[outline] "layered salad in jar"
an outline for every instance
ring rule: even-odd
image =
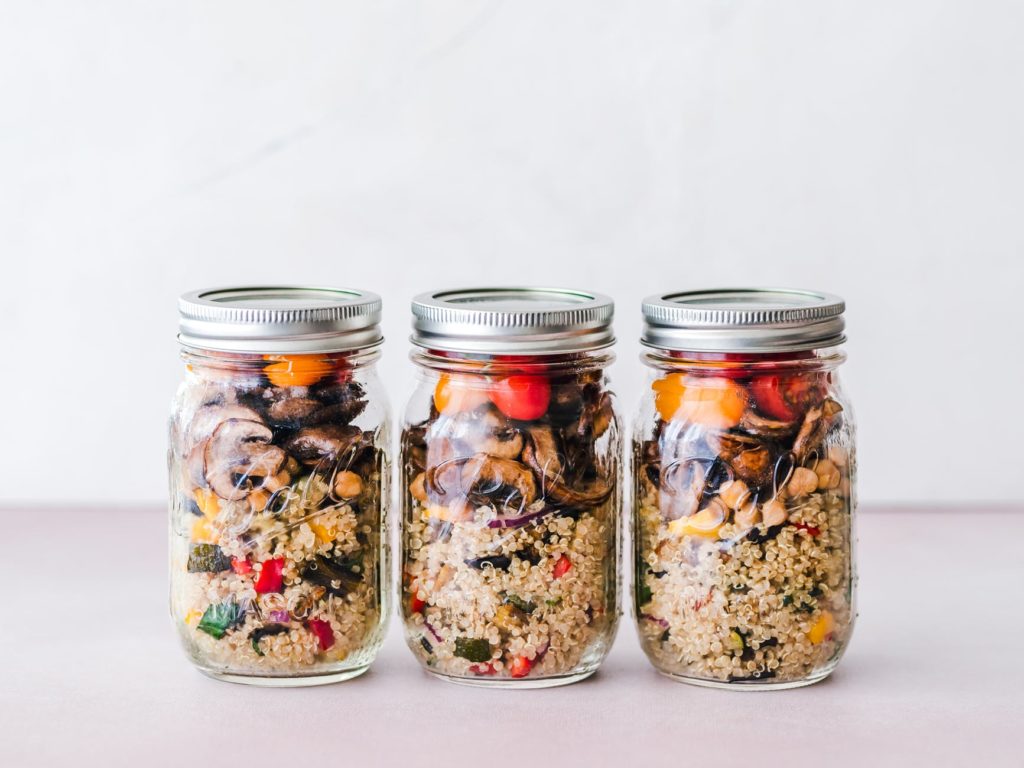
[[[403,436],[404,501],[402,606],[409,645],[431,672],[459,681],[483,684],[513,680],[524,683],[586,675],[597,667],[610,645],[617,620],[618,494],[618,437],[612,397],[599,370],[476,375],[446,372],[428,379],[429,417],[407,426]]]
[[[661,368],[649,396],[654,421],[640,426],[634,446],[635,520],[635,607],[643,648],[659,670],[694,682],[781,686],[815,681],[833,669],[849,638],[854,616],[851,521],[853,484],[852,425],[831,371],[813,359],[766,362],[764,357],[742,358],[730,361]]]
[[[365,668],[376,651],[382,636],[382,588],[384,584],[381,539],[383,527],[382,480],[386,471],[383,426],[359,427],[360,416],[370,423],[367,392],[343,354],[278,356],[222,355],[207,352],[203,358],[191,356],[188,376],[179,391],[170,431],[172,613],[188,654],[201,669],[211,674],[269,678],[312,677]]]

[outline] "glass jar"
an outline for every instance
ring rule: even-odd
[[[613,397],[604,371],[610,361],[612,302],[605,297],[576,291],[520,289],[465,290],[422,295],[413,302],[418,385],[406,412],[402,441],[402,611],[409,647],[428,671],[447,680],[480,686],[545,687],[581,680],[597,669],[613,640],[619,613],[620,436]]]
[[[329,683],[354,677],[367,669],[383,640],[390,582],[387,543],[389,415],[387,401],[375,368],[380,343],[380,298],[367,292],[336,289],[275,287],[207,290],[185,294],[180,301],[182,355],[186,371],[173,405],[169,441],[171,614],[188,657],[205,674],[237,682],[281,686]]]
[[[635,611],[642,646],[657,670],[685,682],[716,687],[787,688],[814,683],[832,672],[849,641],[855,617],[852,521],[855,504],[854,426],[850,406],[840,387],[837,368],[843,361],[843,301],[827,294],[784,290],[729,290],[669,294],[644,301],[646,361],[651,369],[633,435]]]

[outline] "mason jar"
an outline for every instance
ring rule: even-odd
[[[844,304],[838,297],[810,291],[742,289],[672,293],[648,298],[642,306],[648,378],[633,435],[635,611],[642,646],[657,670],[687,683],[730,688],[789,688],[817,682],[832,672],[848,644],[855,619],[852,515],[856,507],[854,423],[850,405],[841,388],[837,369],[844,360]]]
[[[613,302],[601,295],[569,289],[487,288],[422,294],[413,301],[415,353],[419,381],[406,412],[402,438],[402,613],[409,647],[428,671],[449,681],[496,687],[545,687],[578,681],[596,671],[613,640],[619,613],[620,436],[614,400],[605,371],[611,360]]]
[[[383,641],[389,589],[387,538],[389,409],[375,366],[381,344],[379,296],[363,291],[329,288],[261,287],[216,289],[186,293],[180,300],[180,338],[184,377],[173,402],[169,444],[171,614],[187,655],[204,674],[236,682],[281,686],[322,684],[347,679],[366,671]]]

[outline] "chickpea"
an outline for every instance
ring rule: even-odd
[[[735,524],[743,528],[752,528],[760,521],[760,510],[755,501],[752,500],[741,508],[736,510],[734,517]]]
[[[806,495],[814,491],[818,488],[819,478],[815,471],[804,467],[797,467],[793,472],[792,476],[787,484],[786,489],[788,495],[793,498],[798,498]]]
[[[350,471],[343,471],[336,474],[333,485],[334,492],[339,498],[346,499],[351,499],[359,496],[362,490],[362,481],[358,474]]]
[[[410,494],[417,500],[423,503],[427,503],[427,496],[425,486],[425,472],[421,472],[411,481],[409,488]]]
[[[738,510],[748,498],[750,494],[749,488],[745,482],[741,480],[731,480],[722,485],[719,491],[719,498],[729,509]]]
[[[762,518],[766,526],[770,527],[782,524],[788,519],[788,513],[783,502],[776,498],[765,503],[762,508]]]
[[[839,486],[841,478],[839,470],[832,461],[825,459],[817,463],[815,470],[818,480],[817,487],[822,490],[829,490],[837,488]]]

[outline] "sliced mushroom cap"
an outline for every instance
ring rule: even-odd
[[[285,463],[286,455],[282,449],[269,443],[273,432],[261,422],[244,419],[230,419],[219,424],[206,444],[204,452],[204,476],[210,488],[220,497],[227,500],[241,500],[262,485],[266,478],[276,475]]]
[[[301,429],[285,443],[285,447],[290,454],[307,466],[325,465],[354,460],[359,451],[366,446],[362,429],[349,425],[323,425]]]
[[[793,453],[798,461],[802,461],[810,452],[821,444],[844,408],[833,398],[828,398],[819,406],[809,409],[794,441],[793,448]]]
[[[424,483],[428,498],[434,503],[447,507],[453,500],[461,496],[461,464],[465,457],[461,457],[454,442],[446,438],[438,438],[430,441],[426,449]]]
[[[510,420],[492,407],[461,412],[451,416],[441,415],[431,426],[427,439],[431,444],[440,439],[446,439],[465,446],[464,454],[485,453],[496,458],[513,459],[518,458],[523,448],[523,436]]]
[[[210,404],[198,408],[188,426],[188,441],[190,446],[194,446],[210,437],[219,425],[230,419],[253,421],[259,423],[263,422],[261,416],[254,410],[245,406],[236,404]]]
[[[584,406],[577,421],[569,427],[569,431],[582,438],[599,439],[613,423],[614,413],[611,394],[603,391],[595,400],[588,400]]]
[[[299,427],[308,422],[313,415],[324,407],[320,401],[307,397],[291,397],[274,401],[267,409],[267,417],[269,422],[275,426],[288,427]]]
[[[743,414],[739,426],[745,431],[756,436],[774,439],[786,437],[793,434],[798,430],[799,420],[783,421],[769,419],[748,408]]]
[[[463,463],[460,478],[462,492],[472,501],[486,501],[492,503],[499,511],[523,509],[536,499],[537,491],[533,474],[530,469],[520,462],[508,459],[497,458],[486,454],[477,454]]]
[[[583,480],[571,486],[567,483],[564,463],[559,452],[555,437],[550,427],[544,426],[536,426],[528,429],[528,438],[522,452],[523,461],[535,472],[541,485],[541,492],[544,497],[554,502],[569,506],[589,506],[601,503],[609,497],[612,491],[610,484],[599,476]]]

